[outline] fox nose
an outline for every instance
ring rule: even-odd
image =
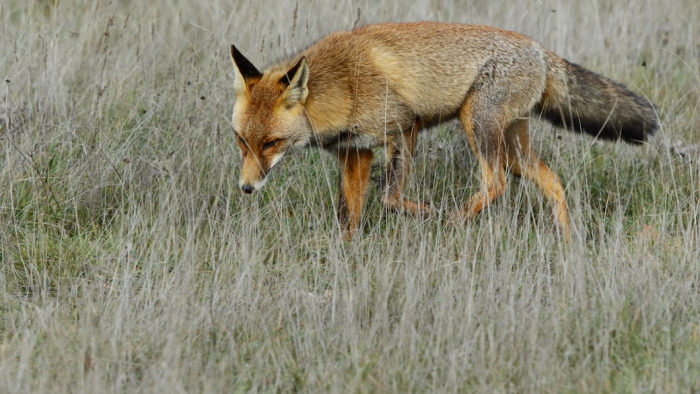
[[[253,186],[249,184],[245,184],[241,186],[241,190],[245,193],[247,194],[251,194],[254,190]]]

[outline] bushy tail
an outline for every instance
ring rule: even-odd
[[[555,125],[579,132],[583,131],[598,138],[609,140],[620,140],[636,144],[643,142],[657,130],[659,126],[654,106],[646,100],[630,91],[622,85],[567,61],[553,53],[547,52],[548,71],[545,91],[541,101],[535,109],[541,112],[542,116]]]

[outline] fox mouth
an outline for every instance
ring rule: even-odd
[[[242,192],[246,194],[251,194],[256,191],[260,190],[265,184],[267,180],[267,175],[263,180],[253,183],[247,183],[239,182],[239,186]]]
[[[263,179],[258,181],[252,182],[246,182],[239,178],[239,187],[244,194],[250,194],[263,188],[267,181],[268,176],[277,165],[281,162],[284,157],[286,152],[281,152],[274,156],[271,160],[270,167],[266,170],[261,170]]]

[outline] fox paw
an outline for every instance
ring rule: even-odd
[[[464,210],[459,209],[455,209],[446,217],[444,221],[445,225],[450,226],[462,226],[475,215],[468,215]]]
[[[420,201],[416,202],[404,198],[392,201],[384,200],[383,203],[386,209],[393,211],[415,216],[429,217],[435,215],[435,210],[431,207],[429,203]]]

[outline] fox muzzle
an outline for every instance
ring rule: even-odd
[[[247,180],[241,179],[239,181],[239,187],[242,192],[246,194],[250,194],[263,188],[267,180],[266,175],[262,180],[252,181],[248,178]]]

